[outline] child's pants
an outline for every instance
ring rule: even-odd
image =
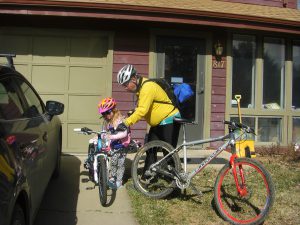
[[[111,159],[111,175],[116,181],[121,182],[122,182],[124,173],[125,171],[125,163],[126,153],[125,153],[122,151],[114,153]]]

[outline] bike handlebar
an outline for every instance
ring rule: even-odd
[[[99,131],[99,132],[91,130],[90,128],[84,127],[82,128],[74,128],[73,131],[77,132],[81,132],[81,133],[89,135],[92,134],[103,134],[108,132],[106,131]]]
[[[224,121],[224,125],[225,124],[229,125],[232,129],[238,129],[236,128],[242,129],[246,132],[248,133],[252,133],[255,134],[254,128],[253,130],[251,127],[250,127],[241,123],[230,121]]]

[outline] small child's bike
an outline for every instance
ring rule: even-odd
[[[89,144],[88,151],[88,156],[84,163],[84,167],[88,170],[89,174],[89,179],[98,185],[100,202],[102,206],[107,206],[107,192],[109,188],[108,181],[111,171],[110,166],[111,162],[111,158],[118,150],[114,151],[114,150],[110,148],[110,141],[105,138],[109,131],[94,131],[86,127],[81,128],[75,128],[74,131],[83,134],[87,135],[96,134],[97,138],[92,139],[92,143]],[[124,151],[131,152],[136,152],[141,145],[138,141],[132,139],[131,141]]]
[[[95,142],[89,144],[88,151],[88,156],[84,164],[84,168],[88,169],[89,175],[89,179],[95,183],[99,188],[99,192],[100,202],[102,206],[107,206],[107,199],[108,181],[108,177],[110,173],[110,158],[112,153],[110,150],[109,141],[100,137],[105,135],[108,131],[99,131],[101,132],[94,131],[86,127],[83,128],[75,128],[74,131],[83,134],[87,135],[96,134],[98,137],[98,139],[95,139]]]

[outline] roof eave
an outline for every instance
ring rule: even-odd
[[[260,17],[256,17],[247,15],[231,14],[216,12],[170,8],[155,7],[131,5],[102,3],[84,2],[73,2],[51,1],[46,0],[42,1],[38,0],[0,0],[0,13],[5,14],[16,14],[39,15],[69,16],[88,17],[115,19],[134,20],[159,21],[163,22],[184,23],[211,25],[230,27],[235,23],[237,28],[259,29],[259,24],[263,24],[262,28],[282,32],[300,34],[300,21],[286,20],[282,20],[274,18]],[[214,22],[214,20],[218,21],[222,22]],[[274,27],[278,24],[278,28]]]

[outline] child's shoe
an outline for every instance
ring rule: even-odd
[[[112,189],[117,189],[114,178],[110,178],[108,181],[108,186]]]
[[[116,181],[116,188],[118,189],[124,187],[122,185],[122,181]]]

